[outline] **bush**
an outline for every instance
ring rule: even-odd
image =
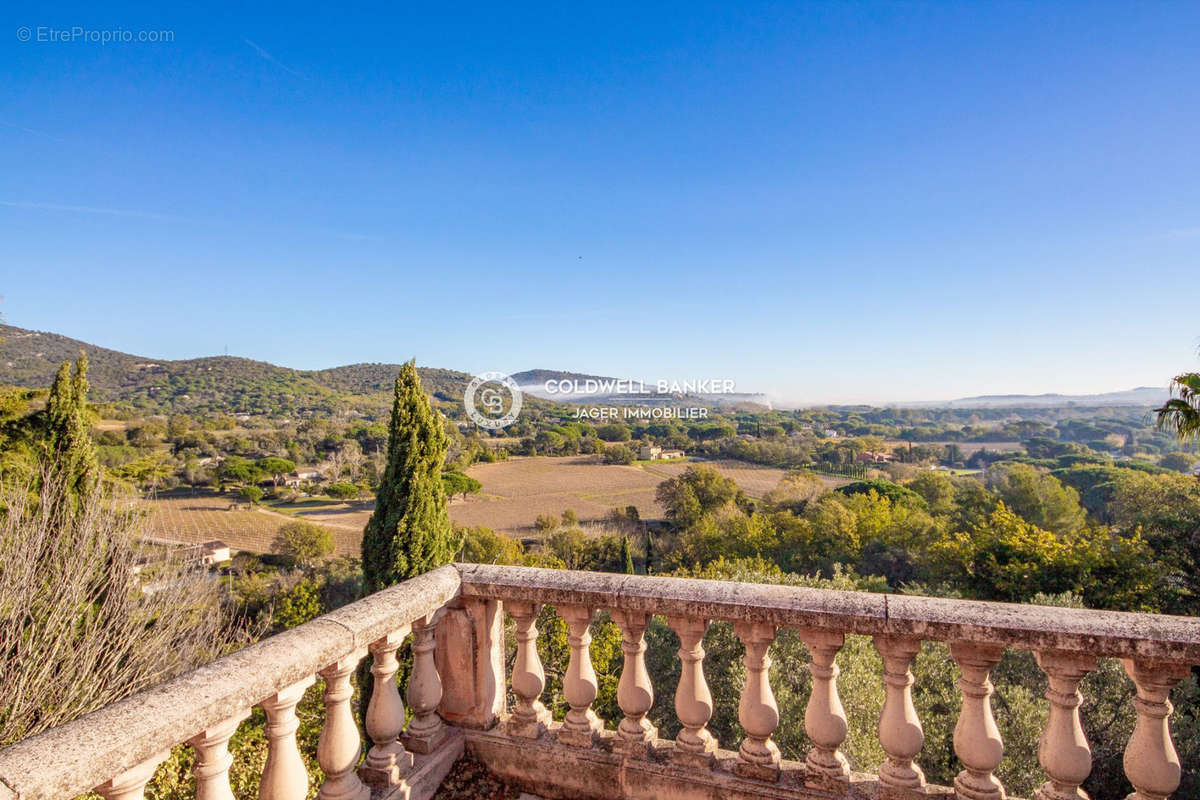
[[[627,465],[633,464],[635,460],[635,454],[630,448],[623,445],[610,445],[604,449],[604,460],[606,464]]]
[[[347,500],[357,497],[360,491],[360,487],[355,484],[346,482],[333,483],[326,487],[326,493],[331,497],[338,499]]]
[[[239,496],[243,499],[250,503],[256,503],[262,499],[264,493],[262,489],[252,485],[243,487],[239,491]]]
[[[282,526],[272,544],[272,552],[290,558],[297,566],[307,567],[322,560],[334,552],[334,541],[331,531],[318,525],[304,521],[295,521]]]

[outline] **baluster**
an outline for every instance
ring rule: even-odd
[[[648,758],[658,731],[645,716],[653,704],[653,689],[645,662],[646,645],[644,635],[650,616],[644,613],[616,610],[612,615],[622,632],[623,665],[618,686],[618,703],[625,716],[619,724],[613,744],[614,751],[630,757]]]
[[[365,722],[368,735],[373,743],[358,773],[361,780],[369,786],[384,788],[396,785],[413,765],[413,757],[397,739],[405,723],[405,709],[398,690],[395,677],[399,666],[395,653],[409,632],[406,627],[369,645],[372,660],[373,690],[369,701]]]
[[[326,778],[319,791],[318,800],[370,800],[370,791],[354,772],[363,749],[351,707],[353,692],[351,676],[364,656],[366,651],[360,651],[340,660],[320,671],[325,684],[324,699],[326,713],[324,726],[319,738],[317,752],[318,762]]]
[[[1181,778],[1181,765],[1172,741],[1168,721],[1173,708],[1168,698],[1170,690],[1190,672],[1186,664],[1150,661],[1135,658],[1123,660],[1125,671],[1135,684],[1138,696],[1132,701],[1138,715],[1135,728],[1127,745],[1124,756],[1125,773],[1136,791],[1129,796],[1130,800],[1165,800],[1179,785]]]
[[[1001,762],[1004,750],[1001,736],[993,717],[990,701],[994,688],[989,676],[991,671],[999,662],[1003,653],[1003,646],[956,641],[950,644],[950,654],[963,672],[958,683],[962,696],[961,712],[955,727],[953,740],[955,752],[966,768],[953,781],[957,797],[967,800],[1005,800],[1006,794],[1001,782],[992,774]]]
[[[295,735],[299,725],[295,709],[307,689],[316,679],[311,676],[288,687],[258,704],[267,715],[266,734],[268,738],[268,755],[261,779],[259,794],[260,800],[304,800],[308,792],[308,774],[298,749]]]
[[[747,735],[741,744],[733,771],[740,776],[770,781],[778,780],[780,771],[780,750],[770,737],[779,724],[779,714],[769,679],[770,658],[767,651],[775,636],[775,626],[769,623],[737,622],[734,628],[745,649],[744,661],[746,677],[739,704],[739,720]]]
[[[1084,675],[1096,668],[1096,658],[1085,654],[1056,651],[1039,651],[1034,654],[1039,665],[1049,678],[1049,686],[1045,695],[1050,704],[1049,714],[1046,725],[1039,742],[1039,760],[1049,780],[1034,793],[1035,800],[1078,800],[1089,796],[1079,787],[1091,772],[1091,753],[1081,725],[1078,709],[1083,699],[1077,688]]]
[[[402,741],[411,752],[427,754],[433,752],[449,732],[436,710],[442,698],[442,685],[435,661],[434,653],[436,646],[435,637],[440,616],[430,614],[413,622],[413,672],[407,688],[407,701],[414,716]]]
[[[845,712],[838,693],[836,681],[840,671],[835,661],[836,655],[844,644],[844,633],[815,629],[806,629],[799,632],[811,655],[812,692],[805,711],[805,731],[813,744],[806,757],[807,773],[805,780],[806,787],[841,795],[849,791],[850,765],[839,749],[846,737],[848,728]]]
[[[881,745],[888,758],[879,768],[880,798],[901,797],[924,791],[925,777],[920,767],[913,760],[923,746],[923,731],[912,700],[911,688],[914,682],[910,666],[920,648],[920,640],[912,638],[877,634],[874,638],[874,644],[884,662],[885,699],[878,725],[878,733]]]
[[[703,672],[704,651],[701,643],[708,627],[708,620],[672,616],[667,622],[681,639],[678,653],[681,663],[681,673],[675,696],[675,710],[683,727],[676,738],[672,758],[672,762],[689,767],[707,769],[712,767],[717,746],[716,739],[706,727],[713,713],[713,700]]]
[[[228,743],[242,721],[249,716],[249,709],[244,709],[229,719],[206,730],[186,742],[195,750],[196,760],[193,770],[196,781],[196,800],[235,800],[229,781],[229,772],[233,759],[228,750]]]
[[[99,794],[107,800],[143,800],[145,786],[153,776],[157,767],[169,756],[169,751],[164,751],[148,759],[121,773],[100,786],[96,787],[94,791]]]
[[[545,683],[545,676],[536,645],[538,630],[535,623],[541,606],[530,602],[506,601],[506,607],[514,618],[517,649],[511,680],[512,689],[517,698],[517,705],[506,724],[506,731],[510,736],[532,739],[538,739],[550,724],[551,715],[540,699]]]
[[[591,640],[589,628],[594,613],[591,608],[569,605],[560,607],[559,612],[568,626],[569,661],[563,689],[564,697],[570,706],[558,735],[558,742],[573,747],[588,748],[597,742],[603,725],[590,706],[597,696],[598,685],[590,657],[589,647]]]

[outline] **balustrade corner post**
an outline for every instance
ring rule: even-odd
[[[296,708],[308,688],[315,683],[315,678],[311,676],[280,691],[258,704],[265,711],[267,718],[266,733],[268,740],[268,753],[260,784],[259,795],[260,800],[304,800],[308,792],[308,774],[297,745],[296,732],[299,726]]]
[[[657,730],[646,717],[653,704],[653,689],[645,662],[646,643],[644,635],[650,619],[650,614],[620,610],[614,610],[612,616],[622,632],[623,666],[618,685],[618,702],[624,716],[619,724],[613,744],[613,751],[633,758],[648,758],[657,737]]]
[[[1136,686],[1137,693],[1133,703],[1138,716],[1135,727],[1125,751],[1123,760],[1125,772],[1136,791],[1129,796],[1130,800],[1165,800],[1177,789],[1181,779],[1181,763],[1172,741],[1168,720],[1174,708],[1169,700],[1169,693],[1174,686],[1189,674],[1189,665],[1177,662],[1162,662],[1134,658],[1123,660],[1125,671]]]
[[[435,612],[420,618],[413,623],[413,669],[407,688],[407,699],[409,708],[414,715],[402,740],[410,752],[426,754],[433,752],[445,739],[449,731],[436,710],[442,698],[443,689],[435,658],[436,635],[441,612]]]
[[[362,750],[362,744],[351,707],[353,692],[351,677],[367,651],[363,650],[354,653],[326,667],[319,672],[325,684],[323,699],[326,711],[325,721],[318,742],[317,759],[325,778],[318,795],[319,800],[370,800],[370,792],[355,772]]]
[[[489,730],[497,725],[505,710],[504,639],[503,610],[500,600],[457,596],[443,607],[435,642],[435,662],[442,686],[442,694],[437,710],[443,720],[451,725],[476,730]]]
[[[878,725],[878,734],[881,745],[887,755],[887,760],[879,767],[880,798],[901,798],[923,793],[926,785],[924,773],[913,760],[922,748],[924,739],[923,730],[913,703],[911,688],[915,680],[910,667],[921,646],[920,639],[889,635],[875,635],[873,642],[884,663],[885,698]]]
[[[676,739],[671,758],[674,763],[693,768],[708,769],[714,765],[714,754],[718,747],[716,739],[706,726],[713,713],[713,701],[703,670],[704,651],[702,641],[708,627],[708,620],[688,617],[670,617],[667,622],[681,640],[678,654],[681,664],[681,673],[675,696],[676,713],[683,727]]]
[[[769,680],[769,669],[772,662],[767,652],[777,633],[772,623],[738,621],[734,628],[745,649],[744,661],[746,676],[739,704],[739,721],[747,734],[740,746],[733,770],[739,776],[775,782],[779,778],[781,756],[778,746],[770,737],[779,724],[779,713]]]
[[[962,694],[961,712],[955,727],[953,740],[955,752],[966,768],[955,778],[954,785],[957,796],[966,800],[1005,800],[1006,792],[994,772],[1001,762],[1004,749],[1000,733],[992,713],[990,699],[994,688],[989,676],[991,671],[1003,657],[1003,647],[999,645],[955,641],[950,643],[950,654],[962,671],[958,686]]]
[[[540,699],[545,686],[545,675],[536,646],[538,631],[535,623],[542,605],[529,602],[515,602],[509,601],[506,606],[515,621],[516,654],[511,681],[512,690],[517,699],[517,706],[505,722],[505,730],[509,736],[536,740],[548,729],[552,716]]]
[[[394,786],[413,766],[413,757],[398,739],[406,721],[405,709],[397,687],[396,676],[399,667],[396,652],[410,631],[405,628],[388,635],[369,645],[372,661],[373,691],[369,699],[365,721],[367,733],[373,743],[364,762],[358,769],[359,778],[370,787],[384,788]]]
[[[807,773],[805,779],[805,787],[836,794],[848,793],[850,780],[850,765],[839,749],[847,736],[848,726],[845,711],[839,696],[836,682],[840,671],[835,660],[846,638],[842,632],[817,629],[802,629],[799,634],[811,654],[812,691],[805,712],[805,730],[812,744],[806,758]]]
[[[1034,652],[1037,662],[1050,681],[1045,696],[1050,705],[1047,722],[1039,742],[1039,760],[1049,780],[1034,793],[1035,800],[1077,800],[1089,797],[1080,787],[1092,770],[1091,752],[1080,721],[1079,710],[1082,700],[1078,687],[1081,680],[1097,666],[1096,657],[1087,654],[1049,650]]]
[[[589,648],[591,637],[589,630],[595,611],[585,606],[563,605],[558,610],[568,627],[569,662],[563,685],[563,695],[570,707],[558,732],[558,742],[571,747],[590,748],[597,742],[604,725],[590,707],[597,695],[598,685],[591,661]]]
[[[188,740],[187,744],[195,751],[196,759],[193,769],[196,782],[196,800],[235,800],[229,780],[229,770],[233,762],[233,758],[228,749],[229,742],[243,720],[249,716],[250,708],[244,708],[228,719],[205,730]]]
[[[145,787],[153,776],[157,768],[169,755],[169,751],[163,751],[121,773],[93,790],[107,800],[143,800]]]

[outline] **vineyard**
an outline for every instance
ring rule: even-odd
[[[272,543],[280,527],[292,520],[288,516],[264,510],[254,510],[241,503],[235,505],[232,496],[207,491],[183,495],[176,494],[161,496],[147,502],[149,513],[145,529],[146,535],[155,539],[184,543],[197,543],[219,539],[234,549],[261,553],[270,552]],[[339,555],[357,555],[360,550],[361,526],[355,528],[326,524],[334,534],[335,552]]]

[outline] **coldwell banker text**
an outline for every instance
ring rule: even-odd
[[[722,394],[734,392],[735,381],[728,379],[703,378],[694,380],[677,381],[659,380],[650,385],[639,379],[569,379],[549,380],[545,382],[544,389],[547,394],[573,396],[586,395],[641,394],[653,392],[659,394]]]

